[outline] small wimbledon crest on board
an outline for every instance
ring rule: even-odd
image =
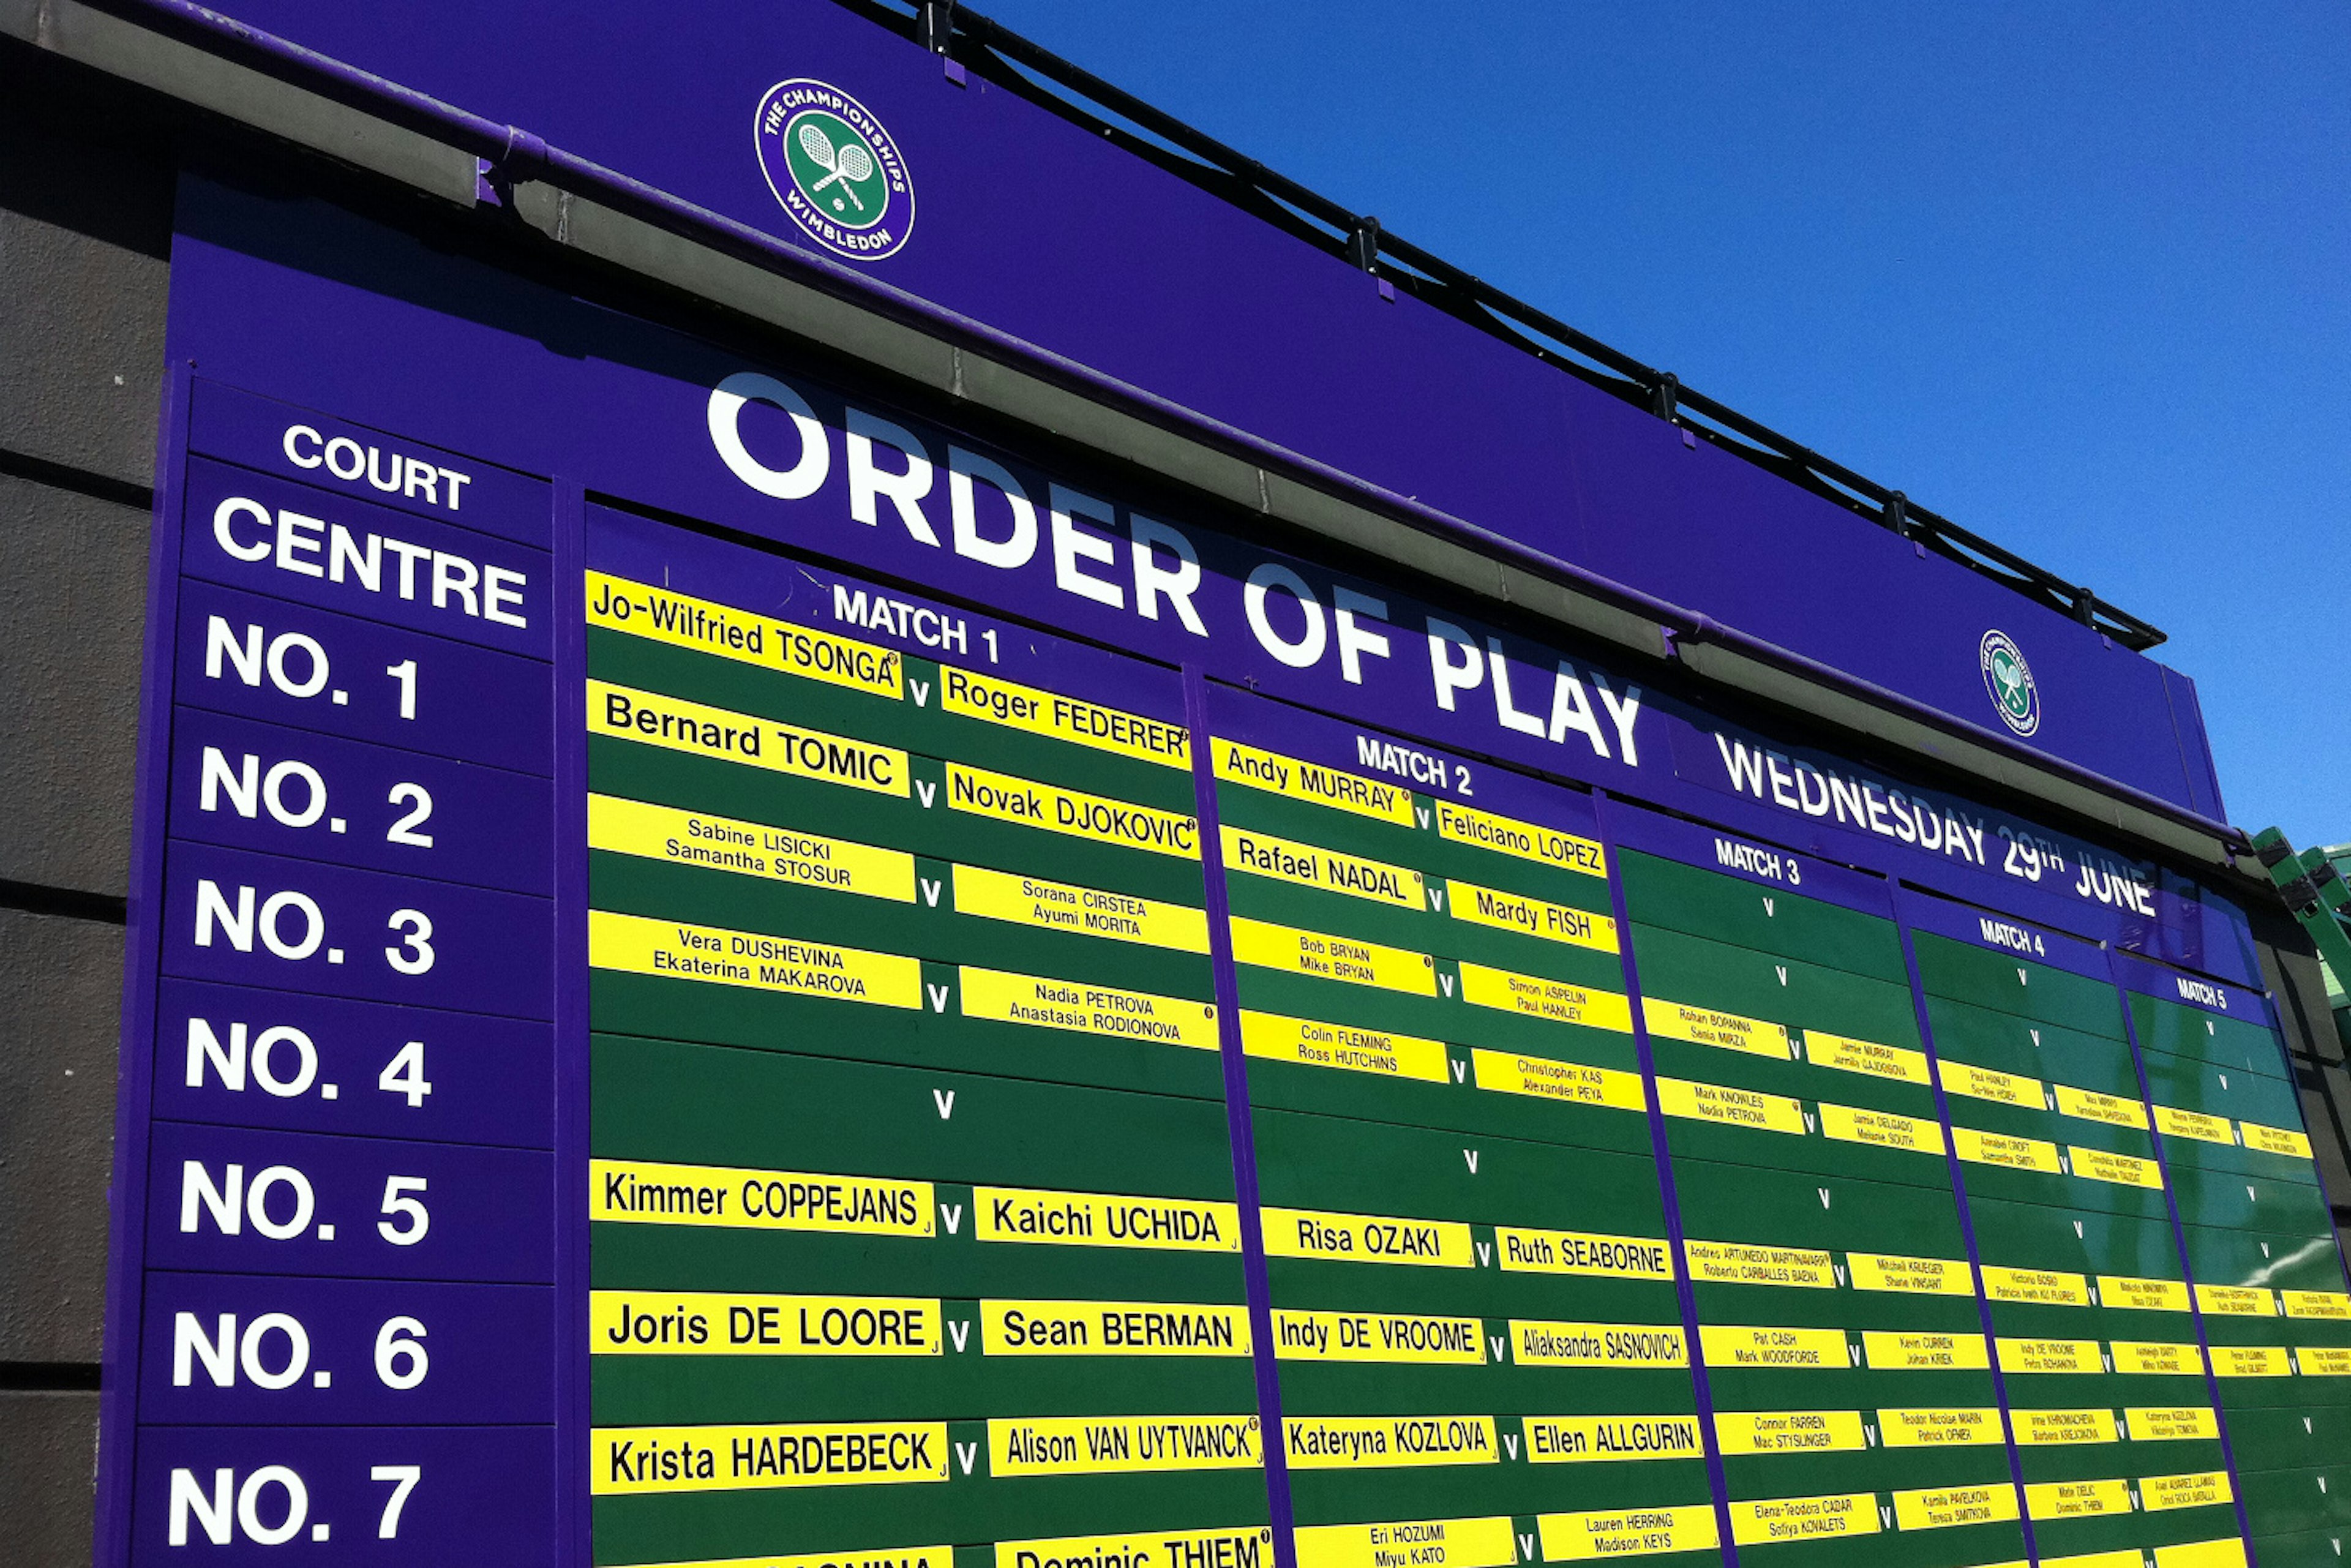
[[[769,189],[795,225],[810,238],[838,255],[858,261],[876,260],[893,255],[905,244],[914,219],[914,193],[901,150],[885,128],[854,97],[829,84],[810,78],[789,78],[765,92],[755,115],[755,148]]]
[[[2005,725],[2021,737],[2034,735],[2041,722],[2042,709],[2034,677],[2015,640],[1997,629],[1987,631],[1980,643],[1980,663],[1987,691]]]

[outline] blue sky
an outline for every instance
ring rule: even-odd
[[[2115,601],[2171,633],[2158,656],[2197,679],[2232,820],[2252,829],[2280,824],[2299,845],[2351,840],[2351,673],[2337,626],[2351,591],[2351,11],[2339,5],[1273,5],[1195,0],[1176,6],[982,0],[988,15],[1479,275]]]

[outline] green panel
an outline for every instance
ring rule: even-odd
[[[2161,1052],[2204,1061],[2224,1070],[2246,1070],[2282,1079],[2291,1079],[2277,1033],[2264,1023],[2223,1017],[2137,992],[2126,992],[2128,1005],[2142,1052]]]
[[[2301,1245],[2282,1244],[2277,1238],[2239,1229],[2186,1223],[2185,1235],[2192,1277],[2205,1283],[2319,1291],[2339,1291],[2345,1289],[2342,1258],[2335,1246],[2317,1239]]]
[[[2081,976],[2011,953],[1979,947],[1926,932],[1917,932],[1913,938],[1923,988],[1928,993],[2119,1040],[2126,1038],[2117,991],[2110,982]]]
[[[2064,1207],[1976,1197],[1971,1186],[1978,1167],[1970,1166],[1970,1210],[1982,1262],[2017,1268],[2058,1270],[2095,1276],[2104,1274],[2173,1280],[2181,1278],[2178,1243],[2168,1223],[2087,1207]]]
[[[2264,1535],[2256,1531],[2252,1550],[2262,1568],[2339,1568],[2349,1531],[2338,1526],[2295,1533]]]
[[[1634,927],[1634,948],[1644,996],[1916,1050],[1919,1045],[1915,1010],[1907,987],[1636,923]]]
[[[1763,952],[1782,955],[1907,986],[1907,971],[1896,929],[1891,920],[1782,890],[1762,888],[1744,881],[1638,852],[1624,852],[1619,859],[1629,914],[1636,921]]]
[[[2337,1458],[2333,1463],[2303,1469],[2262,1471],[2239,1476],[2239,1486],[2254,1536],[2342,1527],[2351,1523],[2351,1458]]]
[[[2327,1252],[2333,1252],[2333,1221],[2323,1193],[2314,1186],[2230,1172],[2214,1172],[2189,1166],[2173,1169],[2171,1177],[2183,1224],[2259,1231],[2273,1237],[2325,1238]]]
[[[2304,1125],[2299,1096],[2290,1081],[2217,1064],[2209,1059],[2147,1049],[2143,1054],[2153,1102],[2189,1111],[2300,1132]]]
[[[1938,1057],[2137,1101],[2141,1091],[2126,1041],[2112,1036],[2074,1030],[1939,996],[1926,999],[1930,1027]]]
[[[2228,1415],[2228,1430],[2231,1445],[2241,1472],[2307,1468],[2351,1454],[2351,1405],[2335,1403],[2238,1409]]]

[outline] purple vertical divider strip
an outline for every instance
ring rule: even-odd
[[[1721,1560],[1735,1568],[1738,1559],[1722,1458],[1714,1424],[1714,1408],[1703,1351],[1694,1290],[1687,1261],[1677,1191],[1664,1115],[1656,1089],[1657,1077],[1645,1018],[1613,816],[1616,802],[1607,790],[1593,790],[1600,837],[1607,856],[1607,878],[1637,1060],[1643,1080],[1654,1161],[1658,1174],[1668,1246],[1673,1261],[1676,1291],[1692,1373],[1695,1404],[1719,1533]]]
[[[553,732],[555,738],[552,824],[554,861],[554,1056],[556,1225],[555,1375],[555,1560],[561,1568],[585,1568],[592,1560],[592,1521],[587,1489],[592,1445],[592,1391],[590,1353],[590,1228],[588,1205],[580,1200],[590,1151],[590,977],[588,963],[587,735],[585,726],[585,497],[579,484],[558,477],[553,484]]]
[[[2009,1463],[2019,1508],[2019,1520],[2029,1561],[2041,1561],[2027,1500],[2020,1448],[2014,1439],[2010,1398],[1997,1352],[1997,1338],[1991,1305],[1983,1285],[1980,1259],[1961,1162],[1959,1157],[1946,1094],[1940,1080],[1939,1057],[1935,1046],[1922,977],[1906,910],[1906,900],[1915,896],[1906,885],[1896,881],[1891,888],[1896,931],[1903,954],[1921,1041],[1929,1069],[1929,1085],[1941,1131],[1959,1226],[1975,1289],[1980,1327],[1986,1342],[1996,1399],[2001,1416]]]
[[[1211,756],[1207,677],[1197,664],[1186,663],[1182,671],[1185,712],[1191,749],[1207,918],[1219,1027],[1219,1045],[1242,1244],[1245,1292],[1253,1336],[1253,1361],[1276,1568],[1296,1568],[1276,1344],[1271,1321],[1270,1280],[1262,1237],[1247,1063],[1240,1031],[1237,978],[1221,853],[1220,821]]]
[[[2204,1380],[2214,1414],[2224,1464],[2231,1483],[2232,1501],[2248,1562],[2258,1568],[2259,1559],[2251,1532],[2250,1524],[2201,1309],[2195,1293],[2195,1277],[2176,1197],[2162,1132],[2152,1113],[2152,1098],[2118,950],[2107,947],[2110,972],[2120,1008],[2142,1104],[2149,1113],[2148,1131],[2164,1179],[2164,1198],[2188,1291],[2189,1312],[2203,1368]]]
[[[181,360],[167,364],[156,462],[137,747],[113,1159],[109,1197],[110,1216],[93,1551],[93,1560],[103,1568],[128,1563],[131,1545],[140,1328],[142,1318],[149,1124],[152,1113],[154,1018],[157,1005],[172,691],[171,673],[176,634],[182,507],[193,366]]]

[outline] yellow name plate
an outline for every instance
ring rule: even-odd
[[[1640,1074],[1540,1056],[1476,1048],[1472,1053],[1472,1069],[1478,1088],[1571,1103],[1643,1113],[1647,1107],[1646,1088]]]
[[[930,1356],[943,1354],[941,1302],[934,1298],[845,1297],[752,1293],[598,1290],[590,1291],[590,1350],[595,1354],[712,1354],[885,1356]]]
[[[1844,1330],[1830,1328],[1764,1327],[1707,1324],[1700,1327],[1700,1345],[1709,1367],[1792,1370],[1848,1370],[1850,1365],[1850,1352]]]
[[[2088,1281],[2083,1274],[2059,1270],[2020,1269],[1984,1263],[1981,1268],[1985,1293],[1990,1300],[2032,1304],[2085,1307],[2091,1304]]]
[[[2146,1511],[2152,1512],[2233,1502],[2235,1497],[2228,1475],[2213,1471],[2140,1478],[2139,1487],[2142,1507]]]
[[[1997,1342],[2000,1368],[2005,1374],[2104,1374],[2105,1370],[2098,1342],[2092,1340],[2063,1340],[2001,1336]]]
[[[2276,1316],[2276,1302],[2270,1291],[2263,1288],[2198,1283],[2194,1288],[2197,1305],[2206,1314],[2234,1316]]]
[[[1272,1314],[1274,1341],[1280,1359],[1303,1361],[1481,1365],[1488,1362],[1482,1321],[1479,1317],[1275,1309]]]
[[[1862,1418],[1858,1411],[1774,1411],[1771,1412],[1718,1412],[1713,1418],[1718,1440],[1725,1457],[1860,1450],[1867,1446]]]
[[[1243,1357],[1250,1354],[1252,1343],[1248,1309],[1242,1305],[989,1298],[980,1302],[981,1346],[986,1355],[1068,1355]]]
[[[2160,1441],[2218,1438],[2217,1413],[2210,1407],[2174,1406],[2170,1407],[2130,1407],[2125,1411],[2126,1427],[2131,1441]]]
[[[1520,1364],[1566,1367],[1677,1367],[1688,1364],[1685,1332],[1673,1324],[1614,1323],[1512,1319],[1508,1325],[1513,1359]]]
[[[681,810],[593,793],[588,798],[589,848],[702,869],[721,871],[814,890],[850,894],[904,904],[914,903],[916,891],[914,857],[905,852],[748,821]]]
[[[595,968],[751,988],[820,999],[915,1009],[923,1006],[920,961],[912,957],[739,930],[688,925],[599,910],[589,911],[589,964]]]
[[[2021,1511],[2013,1485],[2006,1482],[1897,1491],[1892,1493],[1897,1530],[1913,1531],[2016,1521]]]
[[[1038,928],[1196,954],[1209,952],[1206,911],[1196,906],[957,863],[952,870],[953,904],[958,913]]]
[[[1450,914],[1455,919],[1595,951],[1618,952],[1618,934],[1613,917],[1520,894],[1508,893],[1458,880],[1447,880],[1445,896]]]
[[[1734,1543],[1742,1546],[1774,1542],[1877,1534],[1880,1526],[1875,1492],[1733,1502],[1729,1504]]]
[[[902,696],[900,655],[872,644],[592,570],[586,573],[587,624],[893,699]]]
[[[1235,1254],[1241,1250],[1238,1207],[1234,1203],[1165,1197],[987,1186],[972,1188],[974,1235],[980,1241],[1104,1247]]]
[[[2312,1146],[2306,1134],[2298,1130],[2272,1127],[2250,1122],[2241,1122],[2239,1125],[2246,1147],[2266,1153],[2304,1160],[2312,1159]]]
[[[1291,1532],[1298,1568],[1397,1568],[1407,1563],[1421,1568],[1510,1568],[1517,1559],[1510,1517],[1489,1517],[1301,1527]],[[1213,1558],[1194,1557],[1169,1563],[1165,1568],[1265,1568]],[[1067,1568],[1142,1568],[1134,1563],[1104,1562],[1069,1564]]]
[[[2100,1303],[2105,1307],[2132,1310],[2156,1310],[2185,1312],[2190,1309],[2188,1286],[2181,1281],[2140,1277],[2099,1275],[2096,1281]]]
[[[1900,1082],[1924,1083],[1929,1082],[1928,1061],[1923,1051],[1836,1035],[1807,1029],[1802,1035],[1803,1054],[1813,1065]]]
[[[1144,1534],[1035,1539],[996,1542],[993,1568],[1271,1568],[1274,1561],[1271,1529],[1260,1525],[1221,1529],[1161,1531]],[[950,1568],[950,1564],[869,1563],[854,1559],[838,1557],[821,1565],[811,1562],[806,1568]],[[775,1568],[799,1568],[799,1564],[778,1563]]]
[[[1947,1093],[2038,1110],[2047,1108],[2042,1083],[2037,1079],[2011,1074],[1946,1059],[1939,1063],[1941,1085]]]
[[[1531,1463],[1576,1463],[1700,1458],[1702,1451],[1699,1426],[1694,1416],[1530,1416],[1523,1418],[1528,1458]]]
[[[1855,1290],[1971,1296],[1977,1292],[1967,1260],[1848,1252],[1847,1262]]]
[[[2276,1377],[2293,1375],[2293,1364],[2284,1347],[2272,1346],[2212,1345],[2211,1350],[2214,1374],[2220,1376],[2247,1377]]]
[[[1495,1421],[1490,1416],[1324,1416],[1284,1417],[1283,1430],[1289,1463],[1293,1469],[1353,1469],[1370,1467],[1416,1467],[1499,1463],[1500,1457]]]
[[[1458,1222],[1266,1207],[1260,1209],[1265,1249],[1268,1256],[1348,1262],[1450,1268],[1475,1267],[1469,1225]]]
[[[1661,1239],[1616,1236],[1608,1234],[1496,1227],[1498,1266],[1505,1272],[1528,1272],[1672,1281],[1674,1275],[1667,1244]]]
[[[1432,959],[1427,954],[1343,936],[1315,932],[1236,915],[1228,920],[1236,962],[1316,978],[1431,997],[1438,991]]]
[[[1422,873],[1403,866],[1227,824],[1219,831],[1224,860],[1228,870],[1419,912],[1424,909],[1427,888]]]
[[[2179,1136],[2192,1140],[2233,1146],[2236,1142],[2231,1121],[2227,1118],[2158,1104],[2153,1107],[2154,1125],[2166,1136]]]
[[[950,761],[946,766],[946,800],[952,810],[1112,846],[1180,859],[1198,859],[1197,821],[1192,817]]]
[[[1607,873],[1604,851],[1596,841],[1522,820],[1458,806],[1439,798],[1434,804],[1436,830],[1439,838],[1603,879]]]
[[[2147,1113],[2140,1101],[2101,1092],[2080,1090],[2061,1083],[2052,1086],[2060,1114],[2143,1131],[2148,1127]]]
[[[1405,827],[1414,825],[1411,791],[1397,786],[1220,738],[1211,742],[1213,771],[1217,779]]]
[[[1756,1284],[1813,1289],[1836,1289],[1838,1283],[1830,1253],[1821,1250],[1739,1243],[1685,1240],[1684,1253],[1693,1281],[1719,1284]]]
[[[2117,1340],[2109,1343],[2117,1372],[2138,1375],[2202,1376],[2204,1370],[2204,1358],[2194,1342],[2133,1342]]]
[[[832,1486],[946,1482],[949,1478],[948,1442],[945,1422],[884,1422],[597,1428],[591,1438],[590,1492],[598,1496]]]
[[[1659,1107],[1666,1115],[1803,1137],[1808,1130],[1800,1101],[1750,1090],[1660,1077],[1656,1081]]]
[[[2119,1478],[2030,1484],[2025,1488],[2028,1511],[2034,1520],[2082,1518],[2128,1512],[2131,1505],[2127,1483]]]
[[[1951,1129],[1952,1145],[1959,1160],[2051,1175],[2062,1173],[2056,1145],[2048,1141],[1985,1132],[1956,1125]]]
[[[1262,1464],[1260,1424],[1257,1416],[1218,1415],[1211,1416],[1101,1416],[1052,1418],[991,1418],[987,1425],[989,1474],[996,1479],[1028,1477],[1252,1469]]]
[[[1446,1047],[1441,1040],[1245,1009],[1240,1016],[1243,1048],[1248,1055],[1261,1059],[1434,1082],[1447,1082],[1450,1071]]]
[[[963,1017],[1208,1051],[1219,1048],[1213,1002],[1125,990],[1088,983],[966,967],[958,970],[959,1008]]]
[[[1863,1336],[1865,1361],[1872,1370],[1983,1370],[1990,1366],[1990,1355],[1980,1334],[1906,1331],[1866,1331]]]
[[[2340,1291],[2317,1291],[2282,1290],[2279,1293],[2284,1315],[2290,1318],[2343,1321],[2351,1319],[2351,1296]]]
[[[1790,1032],[1783,1025],[1729,1013],[1651,998],[1643,998],[1643,1019],[1650,1035],[1786,1061],[1792,1056]]]
[[[2072,1145],[2067,1152],[2075,1176],[2119,1185],[2158,1190],[2165,1186],[2161,1170],[2155,1161],[2081,1145]]]
[[[1189,770],[1191,764],[1186,727],[992,676],[978,675],[952,665],[939,667],[940,711],[1175,769]]]
[[[2114,1411],[2105,1408],[2012,1408],[2010,1414],[2015,1439],[2019,1446],[2062,1446],[2112,1443],[2120,1439]]]
[[[596,1159],[590,1164],[590,1218],[597,1221],[862,1234],[915,1239],[935,1237],[937,1222],[931,1182],[758,1169]]]
[[[1582,1025],[1617,1033],[1632,1032],[1629,998],[1623,994],[1480,965],[1465,960],[1458,964],[1462,999],[1468,1004],[1554,1022]]]
[[[1881,1438],[1886,1448],[1930,1448],[1999,1445],[2004,1442],[1999,1410],[1995,1407],[1949,1407],[1942,1408],[1890,1408],[1878,1410]]]
[[[910,795],[908,754],[903,750],[591,678],[587,684],[587,730],[590,736],[615,738],[825,783],[900,798]]]
[[[1818,1108],[1822,1134],[1832,1140],[1941,1156],[1946,1153],[1941,1128],[1937,1122],[1822,1102]]]
[[[1538,1517],[1541,1550],[1544,1562],[1580,1562],[1717,1550],[1720,1542],[1717,1517],[1710,1502],[1606,1512],[1548,1513]]]

